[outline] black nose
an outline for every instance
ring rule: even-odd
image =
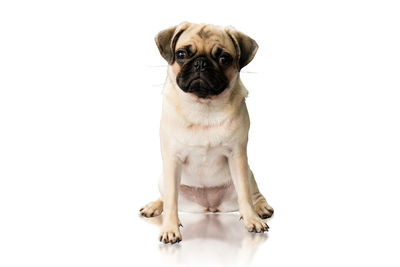
[[[196,71],[202,72],[205,71],[206,65],[207,67],[207,63],[206,60],[208,60],[204,57],[199,57],[195,59],[193,64]]]

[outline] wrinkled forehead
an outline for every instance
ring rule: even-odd
[[[236,55],[236,51],[233,42],[229,36],[223,28],[211,25],[192,25],[184,31],[178,39],[175,50],[185,47],[190,47],[191,50],[194,49],[198,52],[202,52],[207,53],[215,49],[220,48],[232,54],[232,55]]]

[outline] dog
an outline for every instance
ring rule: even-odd
[[[248,231],[260,233],[269,230],[264,219],[271,217],[274,211],[260,192],[247,160],[247,145],[250,122],[245,100],[248,92],[240,80],[240,70],[253,60],[258,48],[256,41],[231,27],[222,27],[206,24],[196,24],[185,22],[160,32],[155,36],[155,41],[161,55],[168,63],[167,78],[164,87],[162,113],[160,128],[161,152],[163,163],[163,170],[159,185],[161,198],[139,209],[142,216],[149,217],[157,216],[163,213],[163,221],[159,238],[160,242],[173,244],[182,240],[178,210],[193,212],[229,212],[238,210]]]

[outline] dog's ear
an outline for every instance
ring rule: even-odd
[[[174,62],[174,52],[176,43],[179,37],[183,32],[186,29],[190,26],[190,23],[186,22],[184,22],[176,26],[172,27],[171,27],[158,33],[155,38],[155,41],[161,55],[170,65]]]
[[[238,63],[237,61],[239,70],[251,62],[255,55],[258,49],[258,45],[255,40],[254,40],[248,36],[236,30],[232,27],[229,27],[225,29],[227,33],[231,39],[235,47],[237,53]]]

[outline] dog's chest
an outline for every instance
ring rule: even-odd
[[[182,149],[188,148],[191,152],[203,154],[206,153],[214,153],[223,152],[223,149],[228,147],[232,145],[234,136],[237,131],[236,127],[233,127],[233,124],[226,122],[219,125],[210,126],[206,125],[194,124],[185,125],[184,127],[176,127],[174,130],[174,138],[182,145]]]
[[[182,166],[182,170],[181,183],[187,185],[201,187],[217,186],[226,183],[230,181],[230,173],[226,154],[227,155],[230,151],[229,147],[219,146],[187,146],[180,151],[179,156],[181,158]]]
[[[179,156],[182,161],[184,165],[199,164],[199,165],[210,164],[214,162],[218,162],[225,158],[230,151],[230,149],[221,145],[217,146],[188,146],[182,147]]]

